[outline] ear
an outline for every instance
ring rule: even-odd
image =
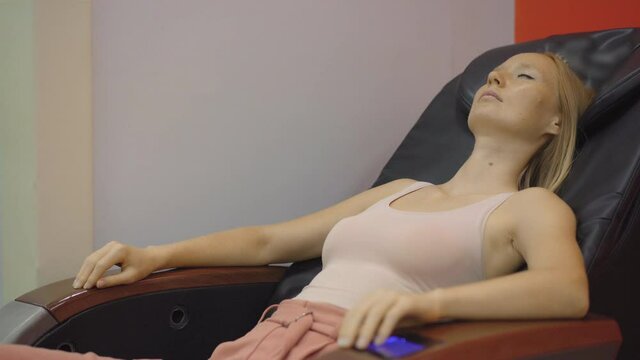
[[[554,115],[551,119],[551,120],[548,126],[547,125],[546,133],[552,134],[554,135],[558,135],[560,131],[560,125],[561,127],[560,119],[559,115]]]

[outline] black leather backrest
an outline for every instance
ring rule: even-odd
[[[475,140],[467,125],[467,118],[473,94],[485,81],[489,71],[513,55],[521,52],[550,51],[559,53],[582,78],[599,93],[580,121],[578,147],[573,168],[558,193],[573,209],[578,219],[578,239],[588,268],[592,290],[597,293],[600,288],[624,287],[627,280],[613,279],[616,269],[638,269],[633,276],[640,277],[640,259],[636,260],[629,253],[640,254],[640,208],[637,204],[640,186],[640,29],[616,29],[603,31],[553,36],[545,39],[501,47],[487,51],[472,61],[463,73],[451,80],[435,97],[386,164],[372,187],[403,177],[443,184],[451,178],[470,154]],[[295,296],[321,268],[320,258],[295,265],[289,270],[291,277],[284,280],[272,299],[272,303]],[[602,295],[603,313],[612,313],[604,310],[606,295]]]
[[[618,359],[640,359],[640,236],[640,29],[633,28],[554,36],[541,40],[507,46],[487,51],[471,62],[464,72],[448,83],[430,104],[385,166],[372,187],[403,177],[432,182],[438,184],[448,181],[468,157],[473,147],[474,139],[467,126],[467,118],[473,94],[485,81],[489,71],[516,53],[538,51],[558,52],[582,78],[598,92],[596,99],[579,121],[577,150],[572,170],[557,193],[574,209],[578,221],[577,236],[589,275],[590,295],[590,311],[614,317],[620,326],[624,339]]]
[[[549,51],[560,54],[570,65],[583,81],[597,92],[597,96],[589,110],[581,119],[580,126],[584,129],[597,128],[599,121],[606,121],[606,117],[600,116],[626,97],[630,95],[630,90],[637,87],[640,83],[640,51],[636,51],[640,46],[640,32],[636,29],[619,29],[600,32],[581,33],[551,37],[541,40],[497,48],[486,52],[471,62],[463,72],[459,90],[458,98],[468,111],[470,109],[474,94],[487,81],[487,74],[496,66],[513,55],[523,52],[540,52]]]
[[[622,230],[617,228],[629,215],[629,206],[637,199],[640,176],[636,173],[640,158],[640,121],[636,121],[640,115],[637,111],[640,88],[640,29],[616,29],[603,31],[553,36],[545,39],[501,47],[487,51],[472,61],[461,75],[448,84],[435,98],[388,162],[373,187],[397,178],[406,177],[438,183],[444,182],[451,178],[471,152],[474,140],[467,126],[467,118],[473,96],[478,88],[485,83],[489,71],[510,57],[521,52],[551,51],[561,54],[581,78],[597,91],[596,98],[579,122],[579,141],[573,169],[558,193],[572,207],[578,218],[578,236],[589,271],[605,263],[618,242],[626,240],[620,236],[604,237]]]

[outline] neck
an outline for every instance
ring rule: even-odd
[[[477,138],[472,153],[453,177],[445,183],[437,186],[442,190],[451,195],[494,194],[505,192],[518,192],[518,181],[521,173],[537,149],[529,144],[519,144],[512,142],[497,141],[492,138]]]

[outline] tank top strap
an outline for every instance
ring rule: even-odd
[[[426,186],[431,185],[433,184],[428,182],[422,181],[416,181],[402,190],[396,193],[391,195],[389,198],[393,200],[395,200],[409,193],[410,192],[414,191]]]
[[[477,267],[476,272],[478,281],[485,280],[484,273],[484,261],[482,253],[482,248],[484,241],[484,237],[486,230],[486,224],[490,215],[502,204],[516,192],[507,192],[492,196],[491,201],[486,202],[477,212],[479,220],[476,224],[478,226],[476,231],[478,252],[477,250]]]
[[[486,202],[483,207],[483,213],[490,213],[499,206],[516,192],[504,192],[506,193],[502,193],[494,195],[490,197],[491,200]]]
[[[408,193],[430,184],[431,183],[420,181],[416,181],[403,189],[384,198],[380,200],[374,204],[370,206],[367,210],[376,208],[380,209],[385,210],[387,204],[400,197]]]
[[[491,197],[490,201],[486,201],[481,207],[481,208],[476,210],[480,218],[480,232],[479,235],[481,240],[484,236],[484,231],[486,224],[488,218],[491,213],[502,204],[516,192],[507,192],[503,193],[497,194]]]

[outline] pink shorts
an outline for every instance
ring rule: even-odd
[[[281,303],[269,306],[263,313],[255,327],[242,337],[233,341],[223,342],[216,347],[209,360],[243,360],[256,359],[285,360],[312,359],[338,348],[337,338],[342,320],[346,313],[346,309],[327,303],[310,301],[299,299],[285,299]],[[278,307],[271,317],[264,319],[265,315],[272,307]]]

